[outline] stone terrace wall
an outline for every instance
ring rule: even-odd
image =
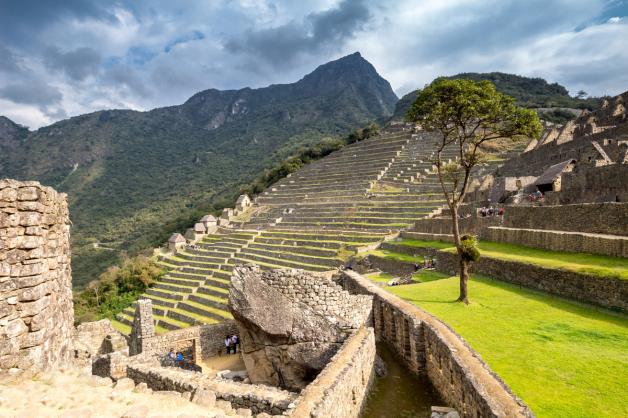
[[[572,172],[563,174],[561,181],[561,190],[559,194],[560,203],[595,202],[605,201],[610,202],[628,202],[628,165],[624,164],[613,164],[611,165],[598,167],[588,166],[579,166]]]
[[[371,298],[360,295],[351,295],[331,280],[330,276],[326,274],[318,274],[301,270],[277,269],[279,270],[263,271],[260,276],[264,282],[272,287],[291,300],[304,303],[335,322],[346,323],[356,329],[364,323],[371,310]]]
[[[70,224],[66,196],[36,182],[19,182],[12,180],[0,180],[0,371],[13,368],[35,372],[61,366],[70,360],[73,329],[73,309],[71,279],[69,232]]]
[[[502,224],[502,216],[482,217],[473,216],[468,218],[459,219],[459,229],[462,234],[466,233],[478,235],[484,229],[490,226],[497,226]],[[436,234],[452,234],[452,221],[450,217],[442,218],[426,218],[417,220],[412,231],[423,233]]]
[[[621,235],[628,235],[628,203],[587,203],[581,204],[550,206],[510,206],[506,207],[504,218],[504,226],[508,227],[521,228],[555,230]]]
[[[374,333],[372,328],[363,327],[346,340],[341,348],[314,381],[304,389],[297,401],[295,409],[290,416],[297,418],[324,417],[329,418],[355,418],[359,416],[373,380],[376,351]]]
[[[196,326],[168,332],[168,333],[143,340],[142,354],[155,355],[166,355],[171,347],[176,350],[188,348],[193,340],[196,348],[196,353],[202,359],[208,358],[216,355],[224,351],[224,336],[229,335],[237,334],[238,330],[235,322],[231,320],[215,324]]]
[[[534,415],[524,403],[514,395],[505,383],[499,379],[472,349],[451,328],[416,306],[404,301],[380,288],[355,272],[345,270],[339,279],[344,288],[354,293],[374,295],[373,318],[376,337],[387,341],[412,371],[427,375],[444,400],[464,417],[533,417]]]
[[[488,275],[510,283],[516,284],[574,300],[613,309],[628,311],[628,280],[623,280],[618,278],[600,277],[555,269],[550,269],[534,265],[495,259],[483,256],[480,260],[472,265],[471,271]],[[442,251],[437,254],[436,268],[443,273],[452,274],[457,274],[459,264],[456,254]]]

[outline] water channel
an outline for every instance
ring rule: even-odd
[[[384,343],[379,342],[377,346],[377,352],[387,366],[387,375],[381,378],[377,378],[369,395],[362,418],[429,418],[431,413],[430,407],[434,405],[443,405],[443,403],[427,377],[420,377],[407,370],[394,352]]]

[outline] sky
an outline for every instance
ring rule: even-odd
[[[359,51],[390,83],[398,96],[425,85],[438,76],[467,72],[499,71],[543,78],[564,85],[573,94],[582,89],[592,95],[615,95],[628,89],[628,0],[320,0],[113,0],[0,0],[0,114],[32,129],[69,117],[101,109],[124,108],[143,110],[182,103],[196,92],[210,88],[231,89],[295,82],[325,62]]]

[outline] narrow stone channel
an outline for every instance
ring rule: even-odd
[[[386,343],[379,342],[377,346],[377,352],[387,366],[387,375],[382,378],[377,378],[369,395],[362,418],[428,418],[430,414],[430,406],[443,404],[438,395],[427,378],[416,376],[406,369],[403,364]]]

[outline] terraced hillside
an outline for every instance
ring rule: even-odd
[[[236,264],[255,263],[264,268],[299,268],[311,271],[328,271],[343,265],[358,248],[378,245],[385,238],[411,226],[415,221],[441,208],[443,204],[442,193],[430,162],[436,149],[437,139],[425,133],[415,133],[397,127],[386,133],[346,147],[278,182],[258,197],[252,209],[233,220],[229,228],[220,228],[217,234],[208,236],[195,246],[188,246],[174,256],[161,257],[160,261],[169,273],[143,296],[152,299],[159,332],[200,323],[210,323],[230,317],[226,305],[229,274]],[[120,328],[131,325],[134,307],[130,307],[118,316]],[[454,159],[453,150],[446,150],[443,155]]]

